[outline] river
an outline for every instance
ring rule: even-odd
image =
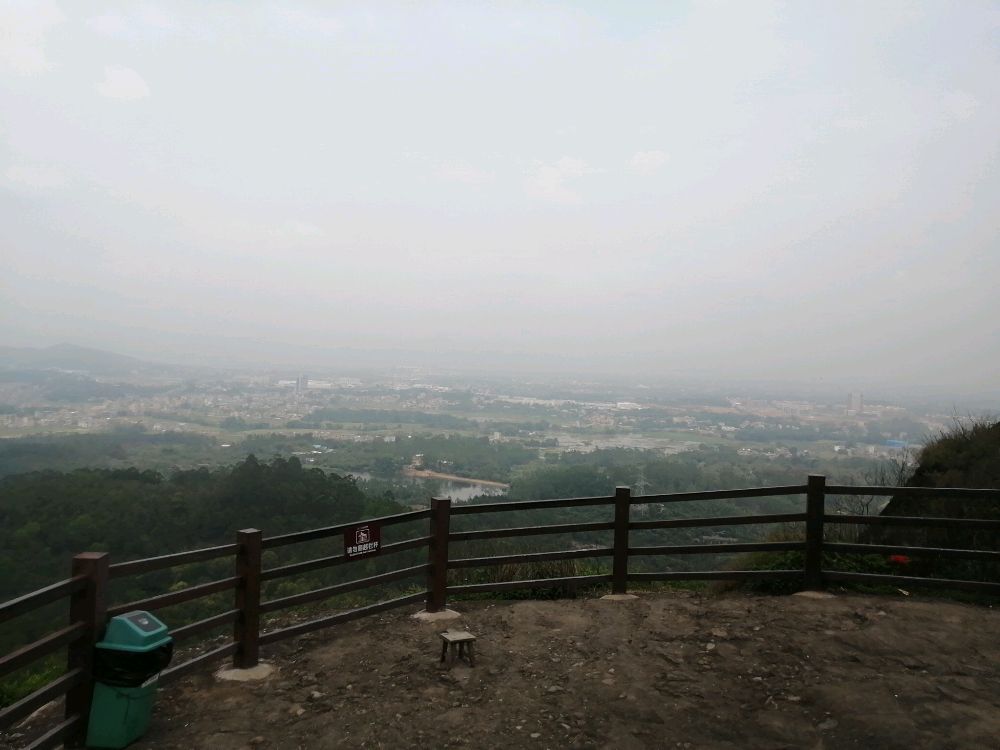
[[[431,481],[435,486],[434,495],[450,498],[456,504],[468,502],[475,497],[484,495],[501,497],[506,495],[506,488],[490,484],[483,484],[467,480],[459,482],[413,477],[408,477],[409,481],[422,484]],[[360,480],[369,480],[374,477],[368,472],[350,472],[350,475]]]

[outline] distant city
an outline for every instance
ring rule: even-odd
[[[542,454],[614,448],[655,450],[667,455],[714,445],[736,446],[740,454],[774,458],[800,455],[883,458],[919,448],[924,439],[948,427],[955,413],[867,400],[860,390],[844,393],[841,400],[770,398],[738,393],[701,395],[641,384],[615,386],[579,381],[540,383],[537,379],[494,381],[420,369],[403,369],[367,375],[241,372],[178,372],[173,368],[129,361],[109,354],[104,360],[92,353],[81,366],[14,367],[19,362],[7,362],[0,388],[0,437],[11,438],[57,433],[92,433],[128,428],[154,433],[185,432],[218,437],[219,447],[229,448],[243,436],[263,433],[308,434],[319,440],[365,442],[394,441],[402,429],[484,436],[494,442],[531,440]],[[315,456],[305,455],[304,462],[316,463]]]

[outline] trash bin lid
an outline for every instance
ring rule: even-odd
[[[111,618],[102,641],[96,644],[97,648],[122,651],[139,652],[150,651],[171,641],[167,626],[147,611],[133,611]]]

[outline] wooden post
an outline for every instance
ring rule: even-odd
[[[102,637],[106,623],[107,605],[107,592],[109,577],[109,554],[104,552],[88,552],[75,555],[72,561],[71,576],[87,576],[85,587],[70,597],[70,623],[83,622],[85,627],[80,637],[68,646],[68,670],[83,669],[84,680],[67,692],[65,702],[65,718],[80,715],[81,719],[74,731],[65,741],[69,747],[83,747],[86,739],[94,684],[92,672],[94,646]]]
[[[237,532],[237,543],[239,547],[236,559],[236,574],[241,579],[235,588],[235,607],[238,611],[234,625],[234,639],[238,646],[233,658],[234,667],[244,669],[255,667],[258,663],[259,653],[261,570],[262,531],[255,529],[245,529]]]
[[[824,536],[825,496],[826,479],[824,475],[808,475],[807,489],[806,528],[805,578],[805,585],[808,590],[824,590],[824,583],[822,569],[822,552]]]
[[[448,551],[450,527],[450,512],[451,500],[447,498],[432,498],[431,503],[430,534],[431,540],[428,553],[428,562],[431,567],[428,575],[426,612],[437,612],[446,608],[447,592]]]
[[[612,594],[627,594],[627,588],[629,532],[631,491],[629,487],[616,487],[614,499],[614,544]]]

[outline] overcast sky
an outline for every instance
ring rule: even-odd
[[[776,377],[996,387],[1000,368],[1000,3],[982,2],[474,3],[0,2],[0,344],[41,345],[65,341],[167,360],[347,362],[351,357],[489,367]]]

